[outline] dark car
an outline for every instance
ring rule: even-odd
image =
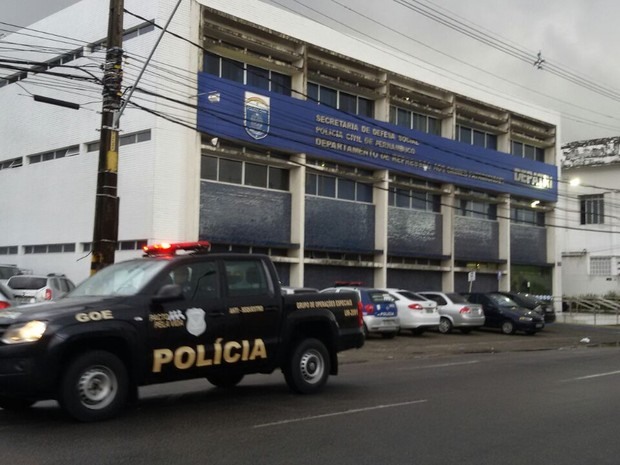
[[[523,331],[527,334],[534,334],[544,328],[545,323],[543,318],[538,312],[521,307],[514,301],[502,294],[497,292],[489,293],[469,293],[463,294],[470,302],[481,304],[485,315],[484,327],[499,328],[505,334],[512,334],[518,331]]]
[[[520,306],[537,312],[542,315],[546,323],[552,323],[556,321],[556,316],[555,311],[552,305],[537,298],[529,294],[510,292],[500,292],[499,293],[508,297],[518,304]]]

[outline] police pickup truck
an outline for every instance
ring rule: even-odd
[[[355,293],[328,294],[310,293],[283,296],[273,263],[264,255],[204,253],[209,249],[207,241],[145,246],[145,256],[108,266],[86,280],[67,296],[59,301],[15,307],[0,311],[0,408],[23,410],[39,400],[56,399],[64,411],[79,421],[97,421],[115,416],[138,399],[138,386],[203,377],[217,387],[233,387],[247,374],[268,373],[281,368],[288,386],[295,392],[309,394],[320,390],[330,376],[338,373],[338,352],[362,346],[364,342],[362,312]]]

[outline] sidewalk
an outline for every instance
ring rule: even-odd
[[[580,324],[601,326],[616,325],[620,325],[620,314],[598,313],[588,313],[566,312],[556,313],[556,323]]]

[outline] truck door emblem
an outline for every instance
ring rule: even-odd
[[[185,311],[187,319],[186,328],[189,333],[195,336],[198,336],[204,333],[206,329],[205,313],[203,309],[199,308],[190,308]]]

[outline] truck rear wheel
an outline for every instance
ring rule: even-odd
[[[298,393],[305,394],[310,394],[318,392],[326,383],[330,372],[330,363],[329,354],[324,344],[319,340],[312,338],[300,341],[294,349],[284,369],[284,373],[285,379],[290,389]]]
[[[91,351],[78,356],[71,361],[60,382],[58,401],[65,412],[78,421],[87,422],[107,419],[118,415],[127,403],[130,391],[129,380],[126,367],[118,357],[106,351]]]

